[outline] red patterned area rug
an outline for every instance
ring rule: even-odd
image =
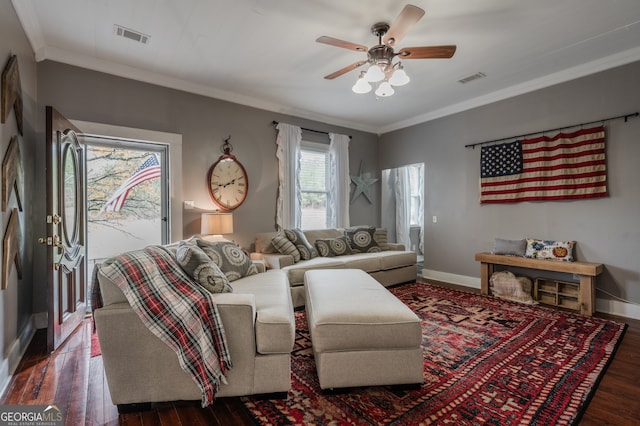
[[[296,341],[292,358],[292,388],[286,400],[262,400],[250,397],[240,398],[257,424],[272,425],[312,424],[319,425],[395,425],[440,424],[470,425],[577,424],[623,335],[627,325],[538,306],[523,305],[473,293],[418,283],[393,288],[392,292],[412,308],[422,320],[424,360],[424,383],[420,390],[399,390],[395,387],[377,387],[353,388],[344,393],[324,394],[320,390],[304,311],[296,312]]]

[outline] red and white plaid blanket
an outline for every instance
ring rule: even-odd
[[[163,341],[176,352],[181,368],[191,376],[202,391],[202,406],[205,407],[213,402],[220,383],[226,383],[225,375],[232,366],[222,323],[212,294],[192,281],[176,261],[174,255],[163,246],[149,246],[144,249],[129,252],[113,258],[98,266],[101,272],[121,289],[134,310],[151,332]],[[93,310],[102,307],[102,301],[96,279],[93,284]]]

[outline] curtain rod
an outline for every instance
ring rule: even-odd
[[[307,128],[301,127],[301,130],[328,135],[329,135],[329,132],[316,130]],[[280,123],[279,122],[274,120],[272,123],[275,127],[276,126]],[[352,136],[350,135],[346,135],[350,138],[348,139],[352,139]]]
[[[605,123],[603,122],[619,119],[624,119],[625,122],[627,122],[629,118],[636,117],[640,115],[639,111],[631,114],[622,115],[584,123],[556,128],[521,135],[502,138],[492,140],[488,141],[470,144],[465,145],[465,148],[471,148],[475,149],[475,146],[488,144],[502,141],[512,139],[516,139],[534,135],[544,133],[562,130],[574,127],[579,127],[591,124],[598,123]]]

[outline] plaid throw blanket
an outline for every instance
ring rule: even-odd
[[[222,323],[212,294],[192,281],[176,261],[173,254],[163,246],[149,246],[144,249],[126,253],[110,259],[95,268],[112,281],[122,290],[133,309],[152,333],[158,337],[176,352],[181,368],[190,375],[198,385],[202,393],[202,406],[205,407],[213,402],[220,383],[226,383],[225,375],[232,366]],[[93,310],[103,307],[95,272],[92,293]]]

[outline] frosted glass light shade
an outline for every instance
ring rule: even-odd
[[[375,92],[376,95],[380,97],[387,97],[392,96],[395,92],[393,88],[389,82],[387,81],[383,81],[379,86]]]
[[[369,82],[378,82],[384,79],[385,75],[380,66],[374,64],[370,66],[365,75],[365,79]]]
[[[364,94],[369,92],[372,90],[372,86],[365,80],[364,76],[364,72],[363,71],[360,75],[360,76],[352,88],[352,92],[359,94]]]
[[[233,217],[231,213],[202,213],[201,218],[201,235],[216,235],[229,234],[233,233]]]
[[[393,74],[389,80],[389,83],[394,86],[402,86],[407,84],[410,80],[408,76],[402,67],[399,67],[401,68],[395,70]]]

